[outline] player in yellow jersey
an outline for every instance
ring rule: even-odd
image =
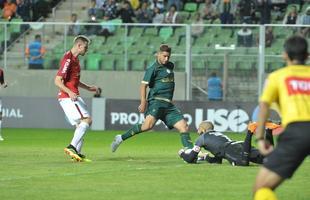
[[[283,57],[288,66],[271,73],[268,77],[265,83],[265,87],[260,100],[259,107],[259,114],[257,131],[256,135],[258,148],[263,155],[267,155],[262,166],[257,175],[254,188],[255,200],[264,199],[268,199],[272,200],[277,198],[273,192],[285,179],[290,178],[303,161],[310,153],[310,76],[310,67],[305,64],[308,58],[308,47],[307,40],[300,36],[292,36],[285,41]],[[277,145],[274,149],[264,138],[263,135],[265,129],[264,125],[268,117],[270,105],[274,102],[278,104],[281,117],[282,124],[284,131],[279,137]]]

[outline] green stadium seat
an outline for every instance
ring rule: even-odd
[[[103,55],[103,58],[101,62],[101,69],[103,70],[112,71],[110,70],[115,70],[115,65],[116,61],[115,60],[115,56],[107,54]]]
[[[185,56],[175,56],[171,58],[171,61],[175,64],[174,71],[185,71],[185,65],[186,63]]]
[[[160,30],[159,35],[162,39],[163,41],[167,41],[173,34],[173,29],[170,27],[162,27]]]
[[[190,12],[194,12],[197,11],[198,7],[198,4],[196,3],[188,2],[190,3],[186,3],[184,6],[184,11]]]
[[[86,64],[85,69],[88,70],[100,70],[100,63],[102,59],[102,55],[100,54],[88,54],[87,58],[86,59]]]
[[[129,59],[129,69],[132,71],[144,71],[146,66],[145,65],[146,62],[144,58],[142,57],[144,56],[140,56],[134,55],[136,56],[131,56]]]

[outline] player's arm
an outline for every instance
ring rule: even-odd
[[[57,87],[61,90],[68,94],[70,98],[74,101],[77,99],[77,94],[73,92],[67,87],[64,85],[63,81],[63,77],[58,75],[56,75],[54,82]]]
[[[181,158],[188,163],[196,163],[198,158],[198,155],[200,151],[200,147],[199,146],[195,146],[190,150],[185,151],[184,149],[181,149],[178,153]]]
[[[142,82],[140,86],[140,104],[138,108],[141,113],[145,112],[147,104],[146,96],[148,84],[144,82]]]
[[[80,87],[91,92],[95,92],[95,94],[100,95],[101,93],[101,88],[98,87],[93,85],[89,85],[85,83],[80,81],[79,83],[79,87]]]

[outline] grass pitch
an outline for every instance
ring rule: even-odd
[[[186,164],[178,157],[177,152],[181,148],[179,135],[174,132],[152,132],[144,133],[123,143],[115,153],[110,153],[110,145],[115,135],[122,132],[110,131],[99,132],[89,131],[85,139],[84,150],[86,154],[94,162],[90,163],[74,163],[63,153],[63,149],[71,140],[73,130],[27,129],[3,129],[3,135],[6,141],[0,142],[0,200],[19,200],[54,199],[60,200],[69,199],[142,200],[183,200],[194,199],[241,200],[251,199],[251,190],[258,168],[257,164],[249,167],[234,167],[225,162],[221,165],[201,164]],[[291,180],[285,182],[276,192],[280,200],[295,200],[293,199],[306,200],[310,199],[310,160],[308,157]],[[243,140],[244,134],[228,134],[232,139]],[[198,135],[192,134],[192,140]]]

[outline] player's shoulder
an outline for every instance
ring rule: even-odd
[[[148,71],[153,70],[157,67],[157,62],[155,61],[151,63],[147,66],[146,70]]]
[[[67,59],[71,59],[73,55],[72,55],[71,51],[68,51],[64,53],[63,58]]]
[[[175,69],[174,68],[174,63],[170,61],[166,64],[166,67],[171,70]]]

